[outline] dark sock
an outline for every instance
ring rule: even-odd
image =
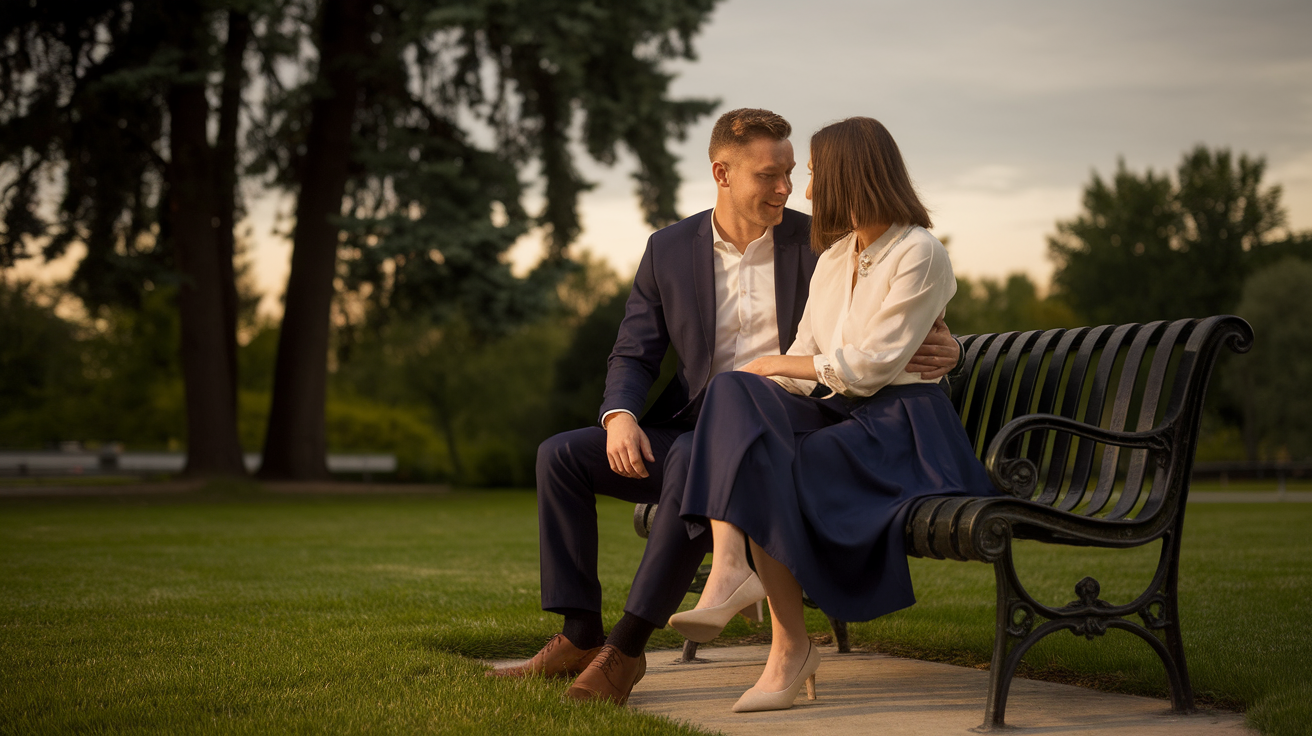
[[[651,635],[657,626],[631,613],[625,612],[622,617],[613,628],[605,642],[616,647],[627,656],[636,658],[643,653]]]
[[[565,616],[562,633],[575,647],[586,650],[601,646],[605,641],[605,634],[600,613],[581,609],[557,610]]]

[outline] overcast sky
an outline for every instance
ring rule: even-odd
[[[1108,175],[1122,156],[1131,169],[1174,170],[1184,151],[1199,143],[1267,157],[1267,183],[1281,183],[1291,228],[1312,229],[1312,4],[1307,0],[1072,2],[1038,0],[884,3],[865,0],[724,0],[696,40],[699,60],[676,63],[673,96],[720,98],[719,112],[737,107],[766,107],[792,121],[798,166],[791,206],[807,211],[805,165],[809,135],[827,122],[856,114],[879,118],[893,133],[934,219],[938,236],[948,236],[957,274],[996,277],[1023,270],[1045,286],[1051,271],[1045,240],[1057,220],[1074,216],[1092,171]],[[607,170],[583,159],[581,169],[600,185],[581,200],[585,230],[577,247],[603,256],[625,277],[635,269],[650,230],[642,221],[633,192],[631,158]],[[267,311],[275,311],[285,283],[290,247],[271,235],[276,200],[251,201],[254,271]],[[680,213],[688,215],[713,206],[714,189],[705,152],[714,114],[692,129],[687,141],[675,147],[681,159]],[[541,256],[540,241],[526,237],[510,256],[522,270]]]
[[[791,120],[799,168],[790,206],[807,211],[805,165],[809,135],[827,122],[853,115],[875,116],[891,130],[934,217],[936,234],[950,236],[953,261],[958,274],[997,276],[1023,270],[1045,285],[1051,271],[1045,240],[1057,220],[1074,216],[1093,170],[1108,175],[1122,156],[1131,169],[1174,169],[1185,150],[1199,143],[1267,157],[1269,183],[1282,183],[1293,228],[1312,228],[1312,2],[1205,2],[1174,0],[1087,3],[1040,1],[887,3],[839,0],[726,0],[697,39],[698,61],[676,65],[675,96],[718,97],[723,111],[737,107],[766,107]],[[631,163],[623,161],[613,171],[586,169],[602,185],[582,203],[586,230],[579,245],[607,258],[626,275],[635,268],[649,232],[637,212],[630,179]],[[714,115],[692,130],[687,142],[678,146],[684,183],[679,200],[681,215],[711,207],[715,195],[705,151]],[[538,252],[536,243],[523,243],[516,254],[522,262]]]

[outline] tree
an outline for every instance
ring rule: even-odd
[[[1058,234],[1049,238],[1049,254],[1056,266],[1053,278],[1054,291],[1084,319],[1094,323],[1117,323],[1200,316],[1234,311],[1244,279],[1257,256],[1284,223],[1279,187],[1261,187],[1265,160],[1199,146],[1182,157],[1174,183],[1169,176],[1148,170],[1142,176],[1128,170],[1122,160],[1110,183],[1095,173],[1083,196],[1084,212],[1072,220],[1057,223]]]
[[[78,243],[87,249],[70,286],[90,308],[137,307],[156,284],[176,292],[181,316],[181,361],[187,385],[188,473],[242,473],[235,428],[236,366],[232,228],[241,208],[235,184],[243,174],[267,174],[266,183],[295,193],[297,220],[265,456],[268,477],[323,476],[326,367],[333,296],[387,306],[370,313],[385,322],[393,312],[432,321],[460,320],[485,340],[544,311],[555,282],[572,267],[565,249],[578,233],[577,195],[588,186],[572,165],[573,130],[593,158],[611,164],[621,143],[636,155],[639,202],[653,225],[674,220],[675,168],[667,143],[714,106],[706,100],[669,100],[664,59],[692,55],[691,38],[715,2],[485,0],[447,7],[417,0],[178,0],[90,0],[80,3],[20,3],[0,16],[0,268],[35,253],[54,258]],[[548,258],[529,279],[515,278],[501,256],[532,225],[548,235]],[[520,205],[525,172],[540,173],[546,205],[532,217]],[[245,75],[248,48],[260,63],[259,85]],[[236,134],[243,119],[251,130],[244,149]],[[53,216],[40,205],[58,199]]]
[[[1276,457],[1312,458],[1312,395],[1306,390],[1312,380],[1312,303],[1306,297],[1312,287],[1312,262],[1289,258],[1255,273],[1245,281],[1237,313],[1251,323],[1256,337],[1252,351],[1231,362],[1225,375],[1225,387],[1242,409],[1244,417],[1243,436],[1249,460],[1258,461],[1264,449]]]
[[[1037,287],[1025,273],[1012,273],[1004,282],[984,277],[975,282],[966,277],[957,277],[957,292],[948,307],[947,317],[954,332],[958,334],[976,334],[1076,326],[1077,320],[1065,304],[1050,296],[1040,299]]]
[[[677,218],[673,205],[678,179],[667,141],[714,107],[708,100],[670,101],[664,59],[692,55],[691,39],[715,0],[673,4],[659,0],[598,2],[491,0],[438,9],[417,0],[397,0],[366,6],[355,0],[325,0],[319,15],[318,70],[303,158],[268,158],[281,181],[293,180],[300,193],[295,240],[262,476],[310,479],[325,476],[323,420],[329,316],[335,279],[371,302],[439,324],[458,317],[480,337],[494,336],[543,311],[550,288],[569,267],[566,249],[578,234],[577,196],[588,187],[573,166],[570,132],[581,115],[582,142],[593,159],[612,164],[621,142],[638,158],[638,197],[650,223],[661,226]],[[500,256],[530,224],[541,226],[548,240],[547,258],[525,282],[513,278]],[[544,181],[545,208],[530,220],[520,205],[519,170],[536,164]],[[495,139],[496,153],[478,148],[458,122],[462,113],[485,125]],[[290,95],[274,109],[295,110],[298,100]],[[338,269],[338,249],[347,246],[345,269]],[[281,131],[294,139],[300,133],[289,125]]]
[[[70,285],[91,310],[139,305],[155,284],[175,284],[181,319],[180,349],[187,390],[188,443],[187,474],[200,475],[245,473],[236,431],[236,295],[232,261],[232,236],[236,125],[240,68],[248,25],[240,8],[228,12],[226,65],[219,66],[210,52],[218,26],[213,5],[191,1],[119,3],[104,1],[74,4],[31,3],[8,8],[0,32],[4,42],[0,62],[0,167],[7,179],[0,201],[6,229],[0,239],[0,266],[10,265],[39,243],[46,259],[61,255],[75,242],[87,248]],[[207,94],[211,74],[227,72],[219,115],[218,161],[207,130],[213,116]],[[65,188],[52,222],[41,215],[42,178],[58,178]]]
[[[1227,148],[1214,151],[1199,146],[1185,155],[1178,169],[1178,188],[1175,198],[1184,226],[1177,259],[1182,316],[1202,316],[1233,311],[1237,305],[1255,253],[1267,246],[1273,234],[1284,225],[1286,216],[1280,204],[1281,190],[1279,186],[1264,188],[1260,184],[1266,166],[1265,159],[1241,155],[1236,159]]]
[[[81,363],[74,328],[58,317],[50,307],[40,303],[35,290],[30,283],[12,282],[0,276],[0,346],[0,405],[5,409],[0,414],[0,446],[21,447],[60,439],[55,433],[55,427],[64,416],[61,398],[80,383]]]
[[[1111,182],[1106,184],[1096,172],[1083,197],[1085,212],[1072,221],[1058,223],[1058,235],[1049,239],[1049,256],[1057,263],[1053,276],[1053,287],[1079,315],[1095,324],[1140,321],[1167,316],[1175,311],[1170,283],[1163,284],[1173,265],[1171,242],[1181,228],[1180,216],[1173,206],[1174,188],[1167,177],[1148,171],[1141,177],[1127,170],[1122,159]]]

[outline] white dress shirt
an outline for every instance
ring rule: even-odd
[[[779,354],[780,343],[776,308],[773,227],[767,227],[763,235],[750,243],[742,253],[726,239],[715,221],[715,210],[711,212],[714,240],[712,245],[715,297],[715,339],[709,378],[723,372],[738,369],[758,357]],[[608,411],[602,418],[603,427],[609,417],[617,412],[632,413],[622,408]]]
[[[742,253],[726,239],[713,218],[714,241],[713,254],[715,292],[715,340],[710,376],[740,368],[756,358],[766,355],[778,355],[780,350],[776,305],[773,242],[773,228],[768,227],[762,236],[748,244]]]
[[[789,355],[813,356],[817,376],[832,391],[852,397],[868,396],[889,385],[938,382],[922,379],[919,373],[907,373],[904,368],[926,338],[936,318],[942,316],[957,287],[946,249],[931,233],[917,226],[894,225],[858,255],[854,233],[839,241],[820,257],[810,284],[808,301]],[[807,395],[816,387],[814,381],[775,377],[789,392]],[[858,275],[864,261],[866,275]]]

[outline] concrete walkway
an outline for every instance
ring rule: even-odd
[[[648,652],[648,672],[631,695],[630,707],[733,736],[800,736],[806,734],[877,734],[888,736],[967,734],[981,725],[988,677],[987,671],[867,653],[837,654],[833,647],[823,648],[824,658],[817,674],[817,700],[807,702],[804,689],[792,710],[738,715],[729,710],[741,693],[753,685],[767,659],[768,645],[699,649],[706,663],[677,665],[678,651]],[[1006,722],[1022,734],[1064,734],[1124,736],[1199,736],[1256,734],[1244,726],[1242,714],[1209,710],[1186,716],[1170,713],[1168,701],[1128,695],[1111,694],[1065,685],[1016,678],[1010,691]]]

